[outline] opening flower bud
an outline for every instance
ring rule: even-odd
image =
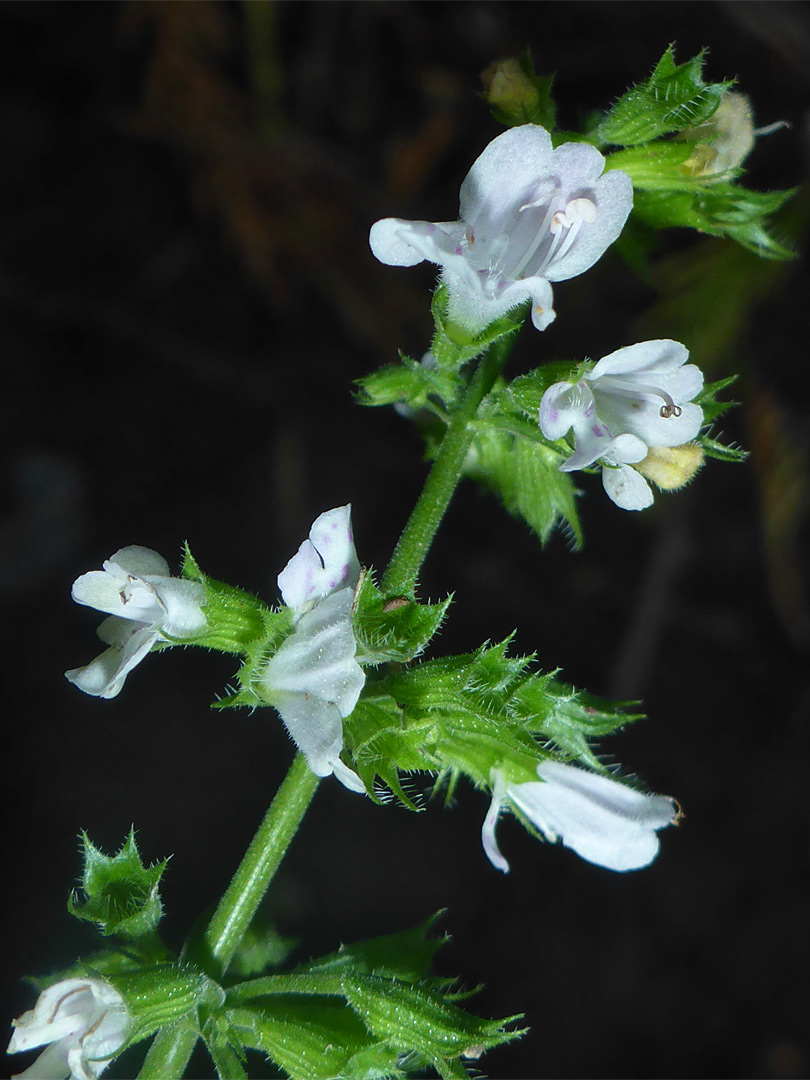
[[[692,479],[703,463],[704,456],[702,448],[694,441],[676,447],[651,447],[643,460],[635,464],[634,468],[664,491],[672,491],[680,489]]]

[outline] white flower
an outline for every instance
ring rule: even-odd
[[[64,979],[41,992],[34,1008],[12,1022],[14,1030],[7,1053],[15,1053],[42,1046],[47,1047],[29,1068],[15,1076],[15,1080],[96,1080],[125,1042],[131,1025],[131,1021],[122,997],[108,982],[89,977]]]
[[[495,835],[495,827],[502,804],[507,801],[552,843],[559,840],[589,862],[617,871],[640,869],[650,864],[659,852],[659,841],[655,831],[676,822],[679,812],[676,802],[669,797],[641,793],[611,779],[573,766],[552,761],[544,761],[536,768],[540,781],[514,784],[507,783],[500,771],[494,769],[492,801],[482,829],[482,841],[486,855],[497,869],[508,872],[509,864],[499,850]]]
[[[572,428],[575,440],[575,451],[560,467],[562,471],[573,471],[601,462],[604,488],[612,500],[623,509],[640,510],[652,504],[654,496],[646,480],[632,465],[643,462],[650,449],[680,446],[696,438],[703,421],[703,410],[691,401],[703,386],[703,376],[698,366],[687,364],[688,350],[678,342],[664,339],[643,342],[617,350],[602,359],[578,383],[558,382],[547,389],[540,404],[539,421],[542,432],[548,439],[560,439]]]
[[[129,546],[118,551],[104,562],[102,571],[92,571],[79,577],[73,585],[72,595],[75,602],[92,607],[109,615],[99,626],[98,635],[109,648],[87,666],[67,671],[65,676],[80,689],[93,696],[112,698],[120,692],[128,674],[147,654],[156,642],[196,636],[206,627],[206,619],[201,609],[206,595],[201,584],[171,577],[168,563],[154,551],[140,546]]]
[[[553,150],[550,134],[539,125],[530,124],[510,129],[492,141],[474,163],[460,189],[460,221],[432,223],[389,218],[376,222],[369,233],[372,252],[382,263],[406,267],[426,260],[442,267],[442,279],[449,291],[449,318],[475,333],[526,300],[532,301],[532,322],[541,331],[555,319],[551,283],[577,276],[592,266],[619,236],[632,206],[632,181],[618,169],[603,175],[605,159],[593,146],[585,143],[567,143]]]
[[[365,792],[361,779],[339,759],[343,744],[343,720],[354,710],[366,679],[357,661],[352,619],[354,592],[361,571],[354,547],[348,505],[322,513],[313,524],[308,537],[277,579],[284,602],[293,610],[295,629],[268,663],[260,678],[261,694],[279,712],[292,739],[306,757],[310,769],[318,776],[334,775],[351,790]]]

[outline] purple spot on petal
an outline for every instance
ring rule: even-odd
[[[552,423],[556,423],[559,419],[559,412],[556,408],[550,412],[550,418]]]
[[[598,425],[594,424],[591,429],[594,436],[600,438],[604,437],[605,431]]]

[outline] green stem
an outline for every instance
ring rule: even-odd
[[[258,907],[312,800],[320,780],[308,767],[305,757],[299,752],[256,833],[226,892],[222,898],[205,932],[205,952],[211,963],[210,975],[221,978],[232,959]]]
[[[154,1039],[143,1065],[138,1075],[138,1080],[167,1080],[174,1077],[181,1077],[197,1042],[198,1033],[182,1020],[178,1025],[163,1028]]]
[[[501,370],[513,343],[513,334],[495,341],[480,360],[465,395],[452,415],[438,453],[420,496],[401,535],[381,582],[381,590],[388,595],[413,595],[419,572],[463,473],[463,468],[474,434],[471,424],[483,399],[491,389]]]
[[[320,778],[311,772],[303,755],[299,752],[268,810],[204,934],[200,961],[212,978],[221,979],[232,959],[317,790]],[[161,1031],[154,1041],[137,1080],[171,1080],[182,1076],[196,1044],[198,1033],[184,1023]]]

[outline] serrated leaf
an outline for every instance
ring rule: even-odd
[[[544,545],[557,527],[564,523],[578,548],[583,538],[576,502],[577,490],[570,474],[561,472],[559,467],[563,458],[559,451],[550,447],[539,434],[519,431],[516,424],[511,425],[514,430],[504,430],[505,425],[502,419],[495,418],[490,422],[484,419],[477,422],[477,432],[473,442],[473,453],[467,465],[467,473],[497,494],[510,514],[525,521]]]
[[[94,923],[103,936],[117,935],[135,940],[153,933],[162,916],[163,912],[158,886],[168,860],[147,867],[141,862],[133,828],[120,851],[114,857],[107,856],[91,842],[86,833],[81,834],[83,858],[84,862],[81,883],[83,898],[75,891],[68,900],[68,911],[77,918]]]
[[[389,365],[356,381],[359,388],[358,400],[361,405],[374,406],[400,404],[415,410],[428,409],[443,418],[445,414],[457,400],[464,383],[457,371],[439,368],[424,361],[415,361],[403,355],[399,365]]]
[[[246,978],[260,974],[270,968],[275,968],[283,964],[298,944],[298,940],[280,935],[274,926],[269,924],[263,925],[255,917],[239,944],[229,969],[233,974]]]
[[[366,572],[355,600],[354,623],[358,660],[372,665],[387,662],[406,662],[419,655],[437,632],[444,619],[452,597],[438,603],[420,603],[409,597],[385,596],[376,585],[371,572]]]
[[[675,61],[674,46],[670,45],[648,79],[632,87],[616,102],[592,133],[598,144],[612,144],[622,146],[632,146],[658,138],[663,135],[705,123],[716,111],[724,94],[735,84],[733,80],[717,83],[705,83],[702,76],[706,52],[702,52],[679,66]]]

